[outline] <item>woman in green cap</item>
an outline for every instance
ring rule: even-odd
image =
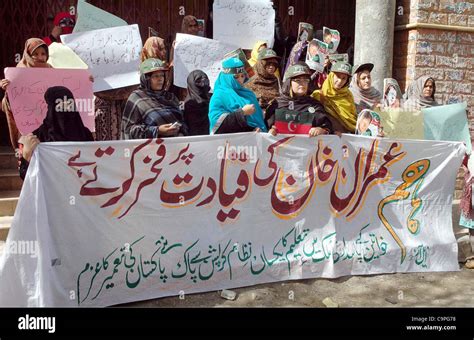
[[[344,133],[354,133],[356,128],[357,112],[352,93],[349,89],[349,85],[351,76],[351,66],[349,63],[341,62],[336,62],[332,67],[329,76],[325,81],[321,90],[317,90],[313,92],[312,97],[321,102],[324,106],[325,110],[329,113],[334,129],[337,134]]]
[[[280,95],[280,83],[275,74],[279,64],[279,58],[273,50],[269,49],[264,49],[259,54],[257,63],[255,67],[256,75],[249,80],[245,85],[245,87],[253,91],[256,95],[261,108],[264,110],[268,105],[270,101]]]
[[[183,114],[179,107],[179,101],[173,94],[165,90],[166,79],[169,68],[167,64],[161,60],[152,58],[146,60],[141,64],[140,71],[141,75],[140,80],[140,87],[131,93],[125,106],[122,119],[122,139],[140,139],[177,136],[178,134],[187,135],[187,128],[183,120]]]
[[[258,102],[257,98],[252,91],[243,87],[245,76],[245,71],[243,62],[237,58],[230,58],[223,61],[223,69],[220,73],[214,85],[214,93],[211,99],[209,109],[210,133],[213,134],[236,133],[240,132],[259,131],[267,132],[268,130],[265,124],[263,114]]]
[[[276,98],[269,106],[266,113],[266,119],[268,126],[272,126],[270,133],[275,136],[277,133],[294,134],[306,134],[312,137],[333,133],[332,125],[322,104],[310,96],[309,87],[310,79],[312,72],[306,64],[302,63],[298,63],[289,67],[285,74],[282,95]]]

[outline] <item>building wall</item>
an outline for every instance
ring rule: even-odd
[[[447,0],[397,0],[397,7],[394,49],[393,76],[399,81],[402,91],[414,80],[423,75],[429,75],[436,80],[436,99],[444,104],[460,102],[468,102],[468,118],[470,125],[471,139],[474,139],[474,32],[459,31],[454,27],[445,27],[441,30],[428,28],[422,28],[406,29],[398,26],[409,24],[424,23],[451,26],[474,27],[474,0],[467,1]],[[459,198],[461,194],[463,174],[460,170],[456,184],[455,198]]]

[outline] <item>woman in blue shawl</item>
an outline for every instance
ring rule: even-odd
[[[264,121],[263,113],[258,103],[256,96],[251,90],[247,89],[242,86],[245,79],[245,71],[243,62],[237,58],[231,58],[223,61],[223,69],[220,73],[214,87],[214,93],[211,99],[209,109],[210,134],[219,134],[245,132],[259,130],[265,132],[269,131]]]

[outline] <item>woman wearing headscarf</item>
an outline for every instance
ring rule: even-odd
[[[20,163],[19,170],[21,178],[24,180],[33,150],[39,142],[78,142],[93,141],[93,136],[90,130],[84,126],[82,119],[75,106],[69,103],[74,103],[74,98],[72,93],[68,88],[61,86],[56,86],[48,89],[44,94],[44,98],[48,108],[47,114],[41,126],[30,134],[20,139]]]
[[[317,90],[312,93],[312,97],[319,101],[323,104],[325,109],[329,114],[334,129],[336,133],[355,133],[357,114],[353,96],[349,89],[349,85],[351,76],[351,65],[344,62],[336,62],[332,67],[330,74],[324,83],[321,90]]]
[[[263,113],[253,92],[243,86],[245,78],[245,71],[243,62],[237,58],[230,58],[223,61],[222,65],[223,69],[220,73],[214,85],[214,93],[211,99],[209,112],[210,130],[210,134],[218,134],[244,132],[256,130],[260,130],[264,132],[268,131],[264,121]]]
[[[206,74],[200,70],[194,70],[188,75],[187,82],[187,86],[188,94],[184,103],[184,119],[189,131],[189,135],[209,135],[209,120],[208,116],[210,99],[210,89],[209,80]]]
[[[54,21],[54,27],[51,33],[48,37],[43,38],[44,42],[49,46],[54,42],[61,43],[60,35],[70,34],[74,32],[73,31],[76,21],[75,15],[72,15],[68,12],[60,12],[55,16]]]
[[[354,67],[353,75],[354,74],[350,87],[354,100],[357,110],[358,114],[365,109],[373,110],[381,105],[382,97],[381,93],[376,89],[372,85],[371,72],[375,64],[370,63],[366,63]]]
[[[310,96],[309,85],[312,72],[307,65],[296,64],[290,67],[285,74],[282,95],[273,100],[267,109],[265,119],[268,126],[272,126],[269,132],[275,136],[278,132],[302,134],[307,134],[311,137],[333,133],[332,125],[326,113],[322,104]]]
[[[144,61],[140,67],[140,87],[136,90],[132,92],[125,106],[122,119],[121,132],[122,139],[140,139],[177,136],[178,134],[187,135],[187,129],[183,120],[183,114],[179,107],[179,101],[174,95],[165,89],[166,79],[169,69],[166,63],[158,59],[151,58]]]
[[[122,113],[125,107],[127,100],[132,92],[138,88],[134,85],[128,87],[104,91],[95,93],[96,98],[95,103],[96,140],[100,141],[109,140],[119,140],[121,137],[121,129]],[[146,41],[141,52],[141,62],[150,58],[156,58],[162,60],[166,60],[167,52],[165,44],[163,39],[159,37],[149,37]],[[168,77],[168,81],[164,88],[169,89],[171,79]]]
[[[16,67],[25,68],[52,68],[52,66],[47,62],[49,58],[49,52],[48,47],[44,41],[38,38],[31,38],[26,41],[22,58]],[[2,102],[2,111],[4,111],[6,115],[9,131],[11,144],[15,151],[18,147],[18,140],[21,136],[17,128],[7,95],[6,92]],[[9,79],[3,79],[1,82],[2,89],[6,91],[7,88],[10,83]]]
[[[430,107],[434,106],[438,106],[439,104],[435,99],[435,95],[436,89],[435,80],[431,77],[427,76],[423,76],[412,82],[408,88],[403,98],[405,100],[404,107],[419,110]]]
[[[280,84],[279,80],[275,74],[279,64],[278,62],[279,58],[273,50],[269,49],[264,49],[259,52],[258,61],[255,67],[256,73],[245,85],[245,87],[253,91],[258,99],[259,105],[264,110],[273,99],[280,95]]]
[[[248,61],[250,65],[250,66],[254,67],[257,64],[260,51],[267,48],[267,43],[264,41],[257,41],[254,45],[254,46],[251,52],[251,57]]]

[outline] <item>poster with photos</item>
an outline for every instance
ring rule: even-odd
[[[324,67],[325,59],[328,54],[328,44],[325,43],[314,38],[309,44],[306,56],[306,64],[313,70],[320,72],[324,72]]]
[[[337,48],[339,47],[340,41],[341,40],[339,31],[325,27],[323,27],[323,39],[326,44],[328,44],[329,48],[329,54],[333,54],[337,53]]]

